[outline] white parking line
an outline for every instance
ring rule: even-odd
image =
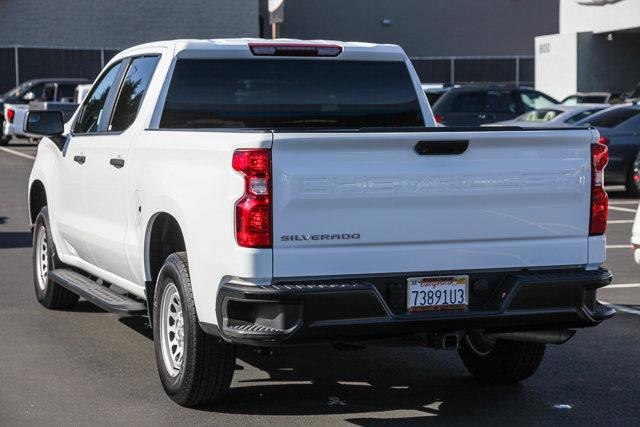
[[[606,245],[606,249],[628,249],[632,248],[632,245]]]
[[[627,224],[632,223],[635,221],[633,220],[610,220],[606,222],[608,223],[606,224]]]
[[[620,207],[614,206],[609,206],[609,210],[613,210],[623,212],[636,213],[636,210],[634,209]]]
[[[0,150],[17,156],[26,158],[31,159],[35,159],[35,156],[33,156],[19,152],[19,151],[14,150],[4,147],[0,147]]]
[[[640,283],[632,283],[628,284],[617,284],[607,285],[605,289],[609,289],[626,288],[640,288]]]
[[[609,306],[612,307],[618,311],[624,312],[637,315],[640,315],[640,310],[635,309],[627,307],[609,303],[604,301],[600,301],[600,302]]]
[[[613,201],[609,201],[609,204],[612,205],[638,205],[639,203],[640,202],[636,200],[634,201],[622,201],[617,200]]]

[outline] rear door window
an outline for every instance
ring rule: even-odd
[[[511,91],[501,91],[491,90],[486,93],[486,112],[493,113],[511,114],[515,114],[517,111],[516,105],[512,95]]]
[[[284,59],[223,60],[219,59],[179,59],[176,64],[160,121],[160,128],[339,128],[358,129],[368,127],[423,127],[424,123],[417,93],[405,62]]]
[[[479,92],[471,92],[461,93],[457,95],[451,106],[450,112],[457,113],[479,113],[484,111],[485,107],[485,92],[477,91]]]
[[[156,66],[159,58],[158,56],[147,56],[135,58],[131,61],[119,92],[109,127],[109,131],[118,132],[126,130],[132,124],[136,117]]]

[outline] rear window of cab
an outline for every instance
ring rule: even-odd
[[[229,60],[213,59],[179,59],[176,64],[160,120],[160,128],[175,129],[204,128],[253,128],[268,129],[291,128],[321,128],[354,129],[370,127],[423,127],[424,121],[416,90],[405,62],[290,59]]]

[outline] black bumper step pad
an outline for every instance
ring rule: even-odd
[[[49,272],[49,276],[54,282],[75,293],[101,308],[112,313],[133,315],[142,314],[147,314],[146,305],[140,302],[119,293],[105,286],[99,284],[93,280],[77,272],[70,269],[57,269]]]

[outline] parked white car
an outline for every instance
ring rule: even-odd
[[[319,342],[340,343],[381,340],[389,345],[408,342],[443,349],[457,349],[467,369],[480,380],[515,383],[536,372],[548,343],[563,344],[579,328],[597,325],[615,312],[596,300],[596,290],[611,282],[611,273],[604,268],[607,201],[601,178],[608,154],[595,129],[523,130],[437,128],[414,69],[404,51],[395,45],[287,40],[227,39],[159,42],[128,48],[110,61],[73,117],[64,127],[60,112],[30,111],[24,126],[28,134],[42,137],[29,181],[29,209],[33,232],[34,289],[39,303],[50,309],[70,308],[81,296],[107,310],[122,314],[149,314],[153,328],[156,361],[162,385],[172,399],[185,407],[216,401],[226,394],[234,371],[236,345],[267,347]]]
[[[597,113],[611,107],[609,104],[592,104],[564,105],[558,104],[551,107],[538,109],[525,113],[518,117],[512,120],[499,122],[487,125],[485,126],[509,126],[532,127],[569,127],[586,118],[593,114]]]

